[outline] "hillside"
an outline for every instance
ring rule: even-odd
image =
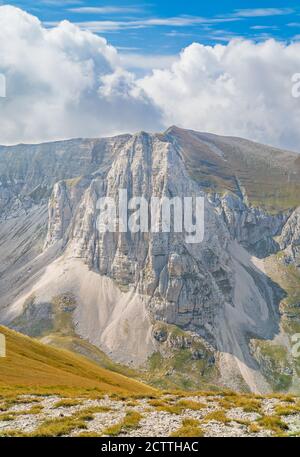
[[[299,154],[293,152],[281,150],[240,138],[220,136],[171,127],[162,137],[173,143],[179,150],[192,177],[197,180],[206,191],[223,193],[229,191],[246,199],[253,207],[260,207],[271,213],[277,213],[298,206],[300,202],[300,159]]]
[[[224,137],[173,127],[160,134],[140,133],[109,138],[65,141],[40,145],[24,145],[0,148],[0,323],[29,336],[91,358],[102,367],[126,376],[132,376],[132,369],[147,375],[142,378],[160,388],[202,389],[211,386],[264,393],[275,391],[299,392],[299,363],[292,355],[293,337],[300,325],[298,293],[288,290],[291,282],[297,290],[300,259],[300,155],[237,138]],[[129,196],[169,198],[199,195],[205,199],[203,242],[189,243],[185,232],[147,233],[100,233],[97,229],[99,199],[108,196],[117,202],[120,189],[126,189]],[[277,271],[284,271],[285,280],[281,282]]]
[[[67,351],[52,348],[0,325],[0,332],[6,336],[7,357],[0,359],[0,387],[28,386],[41,387],[73,387],[85,389],[95,389],[107,393],[140,394],[149,394],[155,390],[139,382],[101,368],[82,357]]]

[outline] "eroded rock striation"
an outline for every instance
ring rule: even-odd
[[[175,345],[177,350],[190,351],[192,360],[207,359],[207,366],[215,366],[212,382],[230,387],[266,392],[273,389],[259,359],[255,358],[250,341],[281,339],[280,343],[287,351],[291,350],[289,335],[282,330],[279,304],[288,293],[263,269],[263,259],[283,253],[284,263],[299,267],[300,211],[296,192],[300,190],[300,166],[297,154],[277,150],[248,141],[186,131],[173,127],[163,134],[142,133],[105,139],[67,141],[35,146],[0,147],[0,249],[2,262],[0,282],[0,321],[26,333],[41,337],[59,330],[55,318],[57,297],[70,293],[75,303],[69,313],[74,333],[100,348],[115,360],[123,363],[144,366],[153,354],[160,353],[167,357],[173,356],[170,341],[185,341],[182,337],[171,340],[168,328],[177,327],[187,335],[188,346]],[[204,199],[204,239],[197,243],[189,243],[185,232],[120,231],[100,233],[98,229],[99,199],[106,197],[118,201],[120,189],[126,189],[129,199],[143,196],[149,202],[152,197],[165,198],[200,196]],[[294,387],[299,368],[291,361],[289,388]]]

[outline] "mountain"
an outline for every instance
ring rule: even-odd
[[[172,127],[162,134],[141,133],[101,139],[82,139],[38,145],[0,147],[0,323],[49,343],[63,344],[92,358],[99,349],[114,361],[142,369],[157,386],[177,385],[182,388],[198,388],[211,384],[258,392],[283,391],[299,391],[300,359],[294,356],[292,336],[300,332],[300,155],[237,138],[223,137]],[[98,202],[103,196],[118,200],[120,189],[127,189],[129,198],[143,196],[149,201],[151,197],[202,196],[205,201],[203,242],[189,244],[184,233],[124,232],[102,233],[97,230]]]
[[[59,388],[92,389],[107,393],[136,394],[142,394],[146,395],[154,392],[154,389],[132,379],[99,367],[85,358],[64,350],[52,348],[33,339],[11,330],[0,325],[0,333],[6,337],[7,356],[0,359],[1,373],[0,387],[22,387],[35,386],[35,388],[55,387]]]

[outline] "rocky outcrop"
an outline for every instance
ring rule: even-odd
[[[289,263],[294,263],[298,267],[300,267],[300,207],[298,207],[292,213],[288,219],[282,230],[279,242],[281,249],[285,250],[285,260]]]
[[[140,295],[148,297],[148,307],[154,319],[162,320],[192,329],[200,328],[202,333],[209,337],[209,326],[213,327],[215,315],[226,301],[232,302],[234,285],[233,273],[230,269],[230,257],[227,250],[230,237],[224,223],[220,224],[218,217],[210,203],[206,199],[204,242],[193,245],[186,242],[186,233],[130,233],[98,233],[97,228],[97,203],[100,198],[105,196],[117,201],[119,189],[126,189],[130,197],[144,196],[149,201],[154,194],[158,198],[177,196],[204,195],[197,184],[188,176],[181,159],[171,144],[143,134],[133,137],[113,163],[106,177],[95,175],[87,185],[81,199],[71,197],[70,192],[65,183],[56,185],[49,204],[49,224],[46,248],[60,239],[65,238],[66,255],[82,259],[87,265],[100,273],[113,279],[120,285],[133,286]],[[73,201],[79,201],[74,209]]]
[[[259,258],[263,258],[278,251],[281,248],[274,238],[281,233],[283,226],[289,217],[290,211],[273,215],[268,213],[259,207],[248,206],[240,196],[231,193],[227,193],[223,196],[213,198],[214,202],[217,206],[219,213],[224,219],[229,229],[231,236],[244,246],[252,254]]]

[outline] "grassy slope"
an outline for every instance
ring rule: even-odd
[[[12,327],[21,333],[37,339],[50,346],[76,353],[87,358],[101,367],[111,371],[116,372],[130,378],[136,378],[141,379],[140,373],[126,366],[114,362],[102,351],[98,348],[82,338],[76,333],[73,320],[73,312],[76,306],[76,298],[71,294],[65,293],[52,298],[50,317],[42,320],[28,319],[27,312],[28,308],[35,305],[35,296],[30,297],[25,304],[25,320],[23,315],[19,316],[13,323]]]
[[[38,387],[51,386],[72,387],[86,389],[96,389],[103,392],[112,393],[137,394],[150,394],[154,392],[153,389],[137,381],[128,378],[117,373],[113,373],[94,364],[85,358],[63,350],[52,348],[4,327],[0,326],[0,332],[6,336],[7,357],[0,359],[0,387],[13,386],[34,386]]]
[[[221,193],[229,191],[239,195],[244,194],[251,205],[261,207],[271,213],[276,213],[300,205],[300,163],[299,154],[280,150],[253,142],[237,138],[213,136],[208,137],[196,132],[180,129],[173,127],[167,132],[176,142],[184,159],[188,170],[194,179],[201,183],[207,190]]]
[[[286,295],[280,304],[281,320],[281,326],[285,334],[289,339],[292,346],[291,336],[300,333],[300,272],[295,266],[285,264],[284,259],[284,253],[282,252],[265,259],[264,263],[266,274],[285,291]],[[300,363],[299,358],[292,357],[291,351],[284,346],[273,341],[268,341],[256,340],[255,345],[259,347],[263,369],[270,383],[273,387],[275,391],[291,390],[298,393],[300,392]],[[289,370],[293,369],[293,374]]]
[[[99,366],[113,372],[121,374],[127,377],[141,379],[142,374],[137,370],[125,365],[122,365],[112,360],[102,351],[98,348],[82,338],[76,335],[61,335],[59,332],[50,334],[40,340],[41,341],[53,347],[66,350],[83,356],[95,363]]]

